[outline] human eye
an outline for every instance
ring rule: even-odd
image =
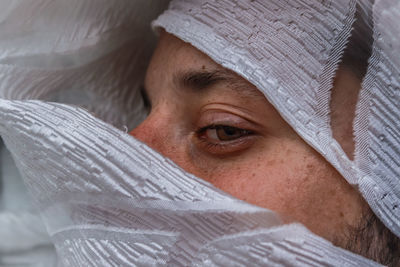
[[[202,151],[213,155],[220,156],[228,156],[242,151],[250,147],[254,141],[255,132],[250,130],[237,127],[229,125],[219,124],[212,124],[207,126],[203,127],[196,131],[197,145],[198,149]]]
[[[203,128],[199,130],[199,134],[200,133],[202,138],[205,138],[210,142],[215,144],[223,142],[233,141],[238,139],[252,134],[252,132],[248,130],[243,129],[225,125],[212,125]]]

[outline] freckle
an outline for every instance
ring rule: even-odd
[[[267,162],[268,165],[272,165],[275,164],[275,160],[271,160]]]
[[[202,65],[202,70],[205,70],[205,65]]]
[[[344,216],[343,212],[341,212],[340,211],[339,216],[343,218]]]

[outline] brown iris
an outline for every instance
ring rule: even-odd
[[[218,125],[214,126],[211,126],[206,129],[205,133],[208,138],[212,141],[215,142],[226,141],[230,141],[235,140],[243,136],[249,135],[251,131],[229,126]]]

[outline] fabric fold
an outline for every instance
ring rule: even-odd
[[[282,220],[272,212],[240,201],[220,191],[206,182],[183,171],[173,163],[129,135],[94,117],[82,109],[66,105],[36,101],[16,101],[0,100],[0,133],[13,156],[32,194],[36,198],[51,237],[56,247],[60,262],[66,266],[127,265],[161,265],[185,266],[196,263],[206,265],[210,262],[204,258],[211,248],[213,256],[225,255],[226,245],[222,240],[229,240],[230,248],[246,246],[249,251],[256,247],[266,256],[260,263],[269,264],[278,258],[298,259],[304,257],[314,264],[322,266],[329,264],[340,264],[374,266],[373,262],[345,251],[314,235],[302,226],[294,224],[282,225]],[[303,246],[318,252],[311,256],[303,255]],[[252,257],[241,255],[241,260],[248,267]],[[291,243],[295,241],[299,250],[293,250]],[[293,240],[287,235],[290,228],[293,234]],[[334,257],[339,252],[340,258]]]

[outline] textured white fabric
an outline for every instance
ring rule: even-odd
[[[59,266],[188,266],[236,265],[241,266],[375,266],[375,263],[336,247],[297,224],[283,224],[279,216],[270,211],[250,205],[229,196],[205,182],[187,173],[159,154],[120,130],[126,125],[130,128],[143,118],[142,103],[137,89],[153,46],[149,24],[166,6],[166,1],[22,0],[1,2],[0,11],[0,132],[41,212],[48,233],[56,248]],[[385,82],[395,86],[381,71],[393,72],[396,68],[395,61],[388,61],[388,56],[397,56],[389,48],[399,44],[387,28],[377,26],[375,34],[383,39],[375,44],[375,58],[370,67],[357,113],[357,153],[354,162],[350,161],[332,136],[329,124],[329,94],[333,78],[353,22],[356,2],[350,0],[314,2],[309,1],[201,1],[174,1],[169,10],[154,23],[204,51],[217,62],[239,73],[258,87],[305,140],[329,160],[351,183],[358,186],[375,211],[391,230],[398,234],[398,209],[393,209],[400,194],[394,177],[385,176],[388,162],[398,172],[395,153],[399,125],[392,111],[399,108],[395,101],[382,116],[368,107],[373,99],[384,99],[376,97]],[[375,18],[384,24],[396,19],[398,11],[384,1],[374,4]],[[386,124],[385,148],[376,138],[381,129],[382,117]],[[78,105],[82,107],[35,101],[27,99],[53,100]],[[379,160],[370,156],[369,151],[377,151]],[[375,196],[386,196],[375,200]]]
[[[143,119],[141,101],[137,89],[141,81],[137,77],[143,76],[149,57],[154,46],[154,37],[148,26],[149,22],[166,6],[167,2],[159,2],[156,6],[154,1],[112,1],[102,0],[98,1],[80,0],[65,1],[35,0],[18,0],[1,2],[0,39],[0,96],[9,99],[42,99],[69,102],[83,106],[104,120],[120,127],[126,125],[130,128]]]
[[[42,99],[79,105],[97,116],[121,129],[132,128],[143,119],[142,100],[137,89],[155,43],[155,38],[149,27],[150,22],[167,6],[168,2],[144,1],[91,1],[13,0],[0,2],[0,97],[8,99]],[[0,195],[0,266],[55,266],[54,252],[46,229],[30,198],[20,186],[20,175],[16,174],[9,156],[1,143],[2,156],[1,160]]]
[[[151,266],[155,265],[182,266],[192,265],[209,266],[222,264],[246,266],[272,265],[317,266],[375,266],[373,262],[336,247],[297,224],[283,225],[279,217],[270,211],[256,207],[230,197],[207,183],[185,172],[171,162],[129,135],[94,117],[80,108],[58,104],[33,101],[16,101],[0,100],[0,133],[17,161],[17,165],[40,207],[49,233],[56,247],[60,265],[66,266]]]
[[[363,82],[363,87],[358,105],[357,114],[355,121],[356,144],[355,165],[364,173],[359,179],[359,188],[375,213],[379,216],[386,226],[400,237],[400,64],[400,40],[399,29],[395,26],[400,20],[400,6],[398,1],[377,1],[373,8],[374,14],[374,47],[367,74]]]

